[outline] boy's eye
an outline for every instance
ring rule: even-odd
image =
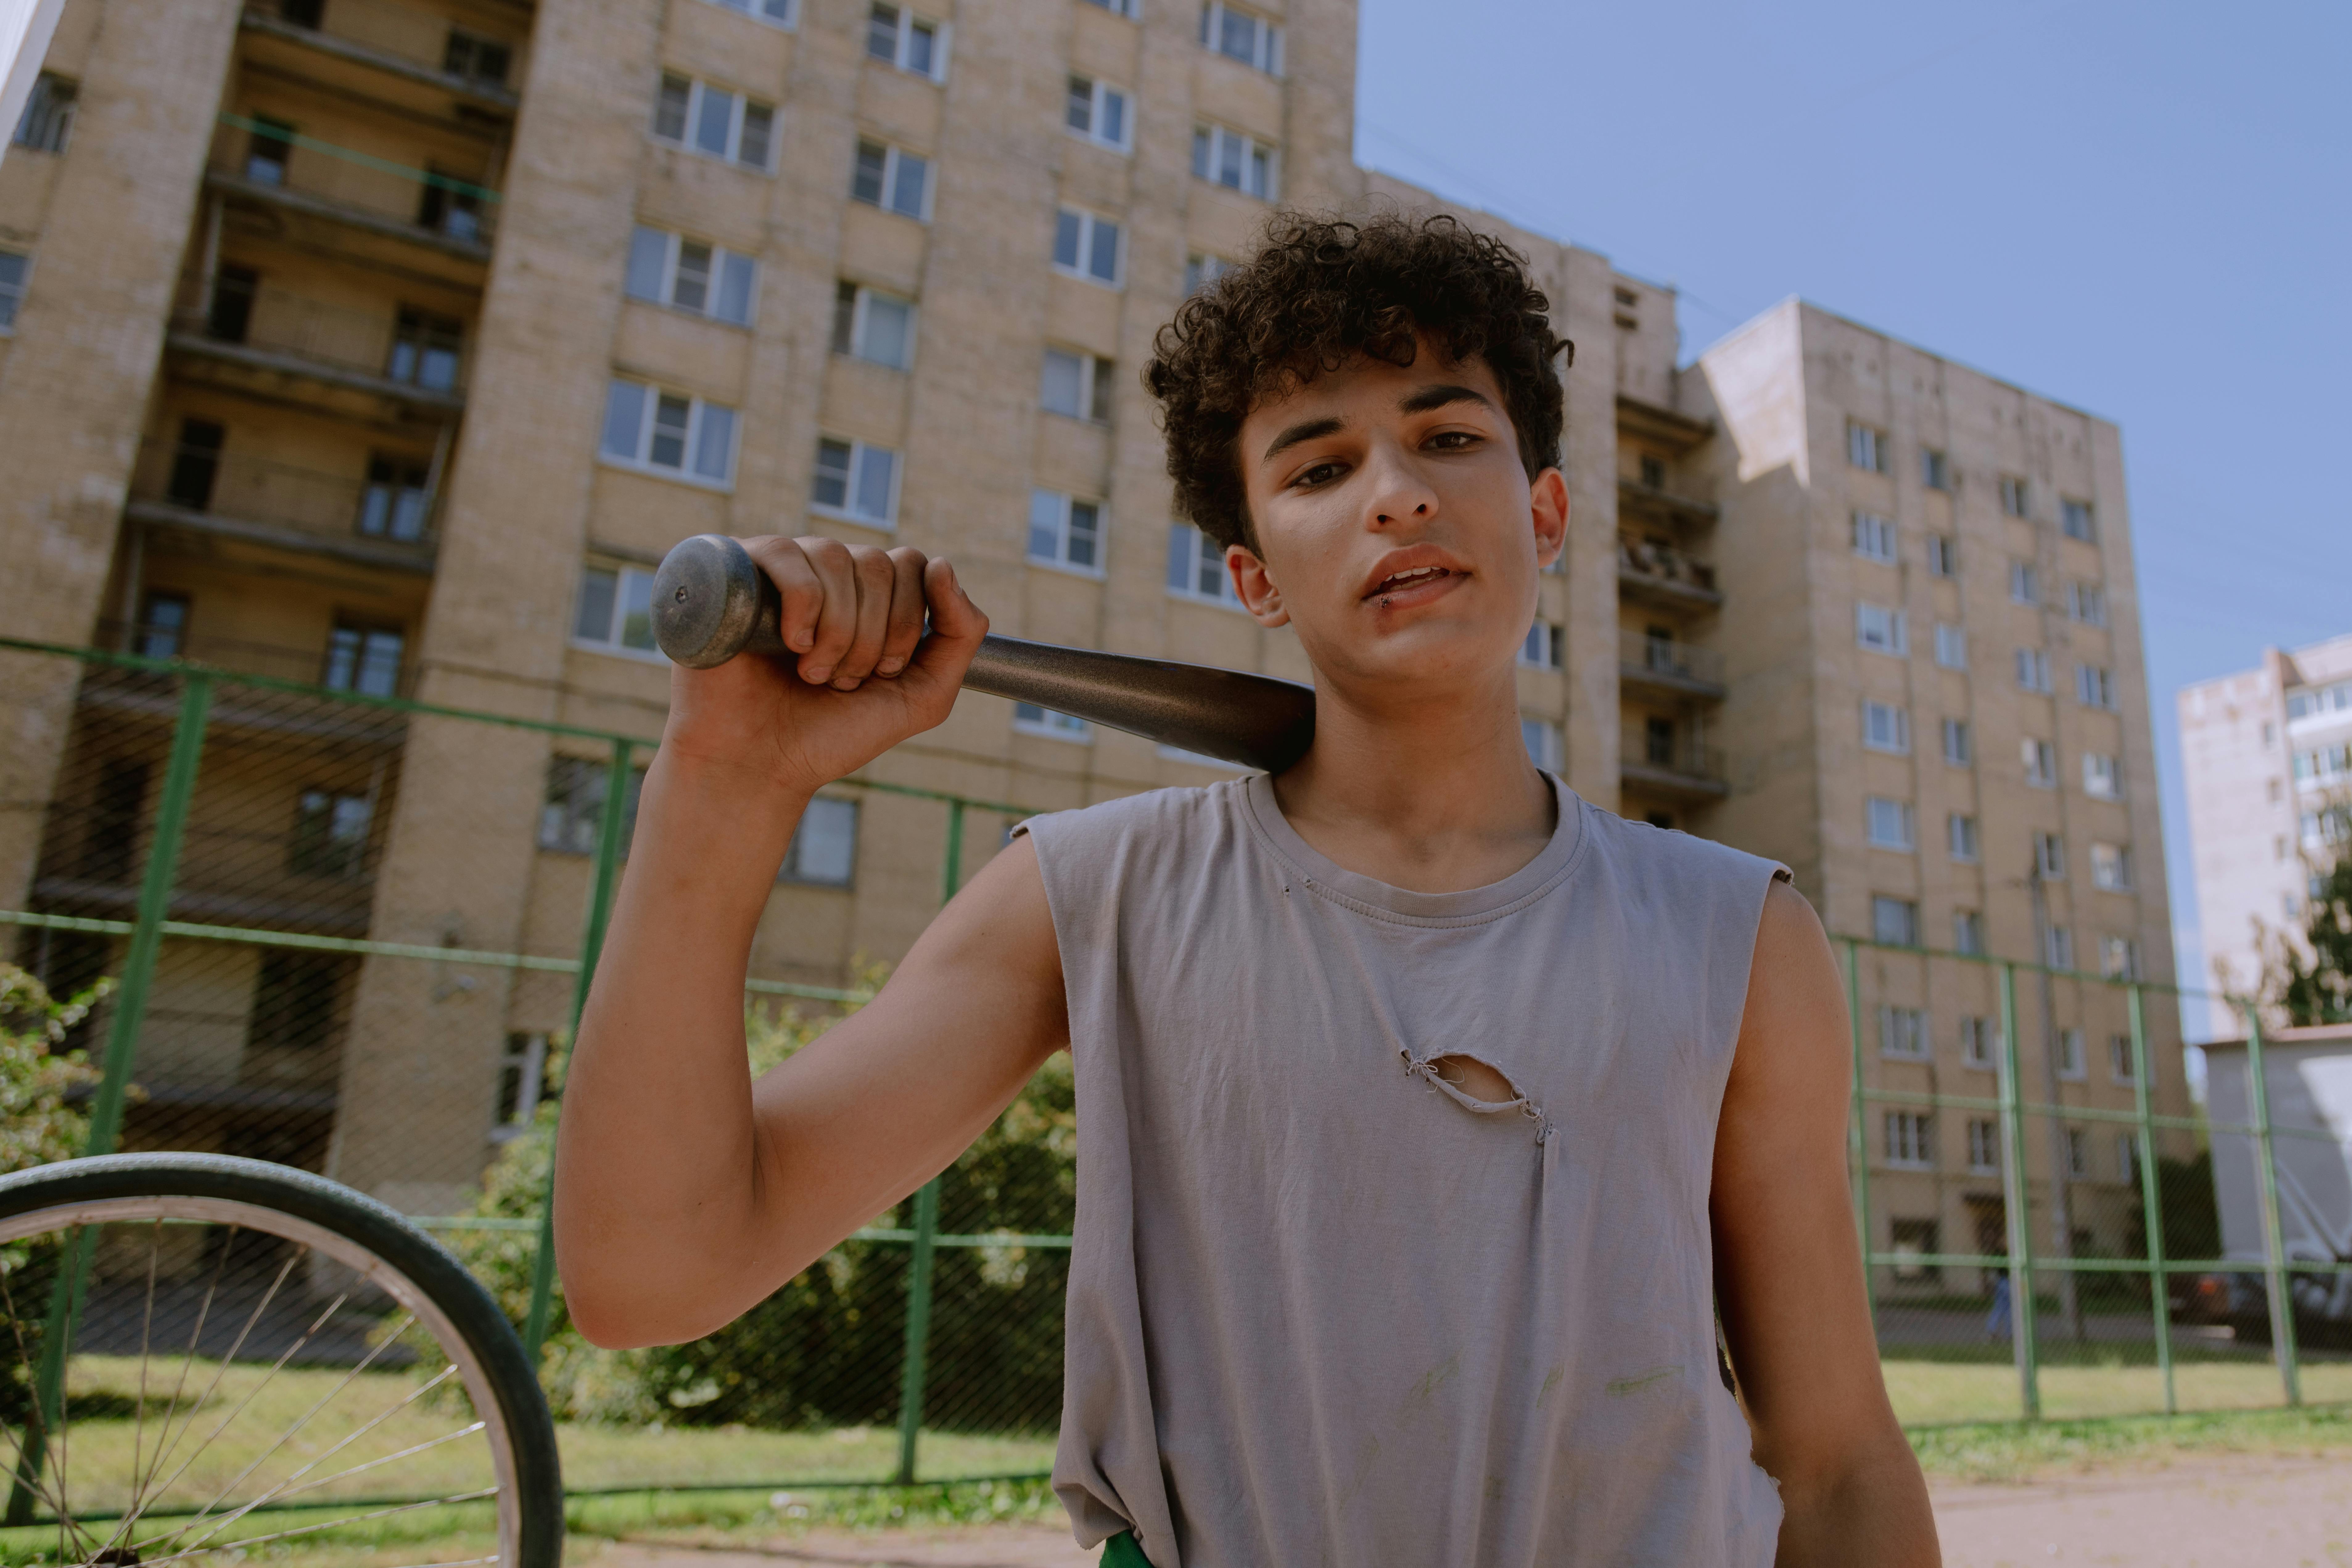
[[[1443,431],[1429,438],[1428,445],[1443,449],[1461,449],[1475,443],[1479,438],[1476,433],[1466,431]]]
[[[1340,473],[1342,465],[1335,461],[1327,461],[1316,464],[1300,473],[1292,482],[1297,485],[1310,486],[1328,482]]]

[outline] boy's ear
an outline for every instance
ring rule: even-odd
[[[1280,589],[1261,559],[1245,546],[1236,544],[1226,547],[1225,564],[1242,605],[1261,626],[1269,628],[1286,625],[1290,617]]]
[[[1531,510],[1538,568],[1549,568],[1562,554],[1570,509],[1564,479],[1559,468],[1546,468],[1531,483]]]

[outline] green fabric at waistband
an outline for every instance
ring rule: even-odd
[[[1100,1568],[1151,1568],[1132,1531],[1123,1531],[1108,1539],[1099,1561]]]

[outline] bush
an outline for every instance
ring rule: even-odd
[[[0,1173],[79,1156],[87,1145],[89,1118],[68,1100],[72,1092],[94,1083],[99,1077],[80,1051],[60,1052],[57,1048],[110,987],[105,981],[63,1004],[54,999],[37,977],[14,965],[0,962]],[[20,1426],[31,1412],[34,1356],[21,1348],[38,1342],[58,1267],[59,1251],[54,1236],[0,1247],[0,1277],[7,1281],[4,1305],[0,1305],[0,1332],[20,1347],[0,1376],[0,1423]]]

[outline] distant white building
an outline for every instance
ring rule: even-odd
[[[2184,688],[2178,699],[2200,917],[2209,970],[2204,981],[2233,993],[2252,992],[2262,970],[2257,931],[2301,934],[2312,880],[2343,848],[2344,817],[2335,809],[2352,805],[2352,635],[2295,650],[2268,650],[2260,668]]]

